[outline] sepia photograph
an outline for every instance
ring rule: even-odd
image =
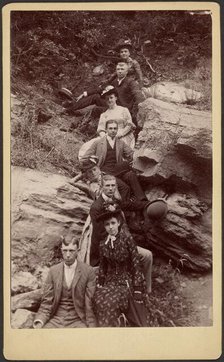
[[[103,10],[45,10],[11,10],[9,18],[10,28],[10,256],[10,330],[63,329],[92,329],[93,333],[102,328],[136,332],[136,328],[177,330],[177,327],[214,327],[213,294],[214,237],[212,221],[214,188],[213,79],[213,14],[205,2],[203,10],[147,10],[141,9]]]

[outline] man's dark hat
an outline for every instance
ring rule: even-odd
[[[102,97],[104,97],[111,94],[115,94],[117,97],[117,91],[115,87],[111,85],[109,85],[102,91],[101,96]]]
[[[168,211],[168,209],[167,202],[163,199],[157,199],[147,203],[146,207],[145,205],[144,213],[145,217],[151,220],[159,220],[165,217]]]
[[[101,214],[97,217],[97,221],[104,221],[112,217],[115,217],[122,216],[122,210],[121,210],[119,205],[115,202],[113,201],[111,202],[107,202],[105,203],[102,211]]]
[[[97,164],[97,160],[91,157],[90,158],[81,162],[80,161],[79,167],[81,171],[81,172],[85,172],[90,169],[96,166]]]
[[[127,40],[120,40],[117,45],[115,49],[118,51],[119,51],[123,48],[126,48],[130,50],[133,48],[132,44],[130,39],[125,39]]]

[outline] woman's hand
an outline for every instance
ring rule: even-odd
[[[33,328],[36,329],[41,329],[43,327],[43,323],[42,323],[39,321],[35,321],[33,324]]]

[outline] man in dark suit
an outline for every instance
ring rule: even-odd
[[[131,200],[127,201],[119,201],[115,199],[116,183],[116,177],[109,175],[104,175],[102,178],[102,192],[100,196],[95,200],[91,206],[90,211],[90,215],[93,227],[92,235],[91,239],[90,256],[90,264],[93,266],[97,266],[99,262],[99,245],[100,241],[104,239],[107,235],[103,223],[97,219],[103,212],[105,203],[109,202],[114,201],[119,204],[122,211],[141,211],[145,208],[149,201],[136,201]],[[152,265],[153,257],[151,251],[138,246],[137,247],[140,257],[142,264],[147,286],[147,292],[150,293],[151,291],[151,281]],[[127,224],[123,224],[123,225],[129,233]]]
[[[43,295],[41,304],[33,324],[34,328],[73,328],[96,327],[96,322],[92,306],[92,299],[95,289],[95,274],[93,268],[88,265],[81,262],[77,261],[78,241],[68,240],[63,239],[61,249],[63,258],[63,262],[53,266],[50,268],[43,290]]]
[[[97,156],[98,160],[98,165],[101,171],[115,176],[123,181],[128,185],[129,185],[133,193],[138,200],[146,200],[146,197],[143,191],[136,175],[131,169],[129,165],[133,159],[133,150],[122,140],[116,137],[118,130],[118,125],[117,121],[113,120],[108,120],[106,123],[106,129],[107,135],[101,138],[96,140],[87,151],[84,155],[81,161],[88,160],[92,155]]]
[[[136,117],[138,109],[138,104],[144,100],[144,98],[139,87],[138,83],[134,80],[128,77],[128,64],[125,62],[119,62],[116,67],[116,77],[111,83],[115,88],[118,95],[118,99],[117,104],[124,107],[127,107],[132,115],[133,121],[136,124]],[[105,87],[105,85],[102,86],[98,86],[83,92],[76,102],[72,102],[67,108],[66,113],[71,114],[75,114],[75,111],[79,110],[86,107],[90,105],[96,105],[101,109],[101,113],[107,109],[107,105],[105,101],[101,96],[102,91]]]

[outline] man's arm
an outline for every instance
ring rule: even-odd
[[[84,91],[83,92],[77,99],[77,101],[84,97],[85,97],[95,94],[99,93],[99,95],[102,91],[102,86],[96,86],[98,87],[93,87],[89,88]]]
[[[95,155],[96,155],[97,145],[99,140],[97,139],[90,147],[81,158],[80,160],[81,162],[87,159],[89,159],[90,156]]]
[[[36,315],[33,325],[34,328],[42,328],[50,318],[53,303],[54,295],[54,291],[52,275],[51,271],[50,269],[46,280],[43,287],[43,293],[40,307]],[[41,327],[40,325],[41,322]]]
[[[100,116],[100,117],[98,125],[97,132],[100,136],[104,136],[106,133],[106,120],[103,112]]]
[[[142,87],[143,83],[143,76],[139,62],[137,60],[133,60],[133,67],[137,76],[139,83],[140,87]]]
[[[96,276],[94,270],[91,268],[89,272],[88,279],[86,287],[85,298],[86,320],[88,327],[96,327],[96,319],[93,310],[93,306],[92,301],[95,290],[96,284]]]

